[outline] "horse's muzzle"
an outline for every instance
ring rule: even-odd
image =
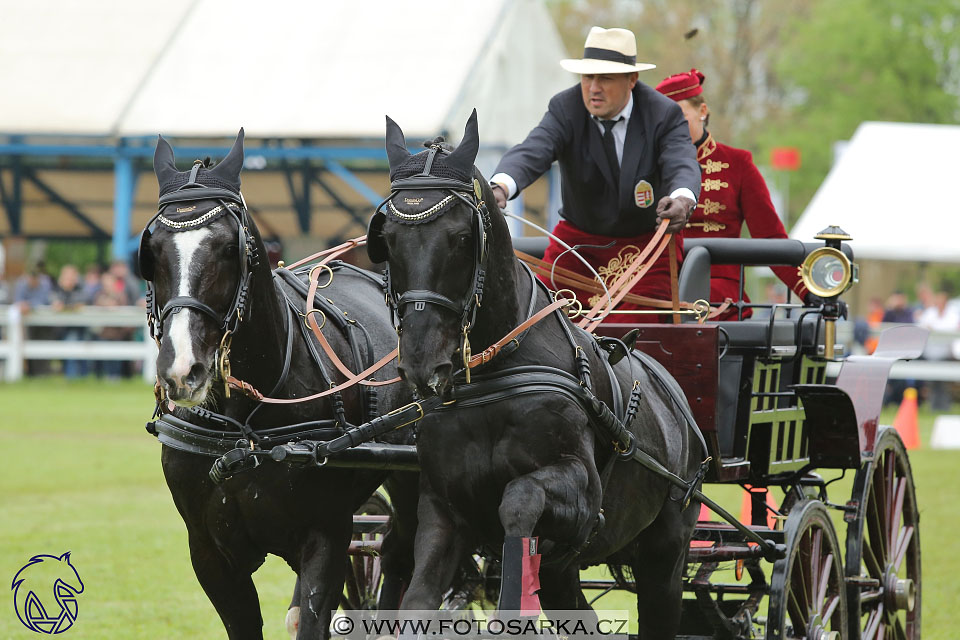
[[[186,375],[178,376],[169,373],[161,376],[161,381],[165,389],[168,398],[178,405],[186,407],[193,406],[200,404],[205,400],[212,381],[209,368],[198,362],[193,364]]]
[[[442,396],[450,384],[453,368],[451,363],[447,361],[434,366],[418,367],[405,367],[402,363],[398,367],[399,374],[414,390],[421,399],[435,395]]]

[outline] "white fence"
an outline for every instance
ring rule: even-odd
[[[75,311],[55,311],[49,307],[37,307],[23,314],[18,305],[0,305],[0,358],[3,362],[3,379],[7,381],[18,380],[24,376],[25,360],[83,360],[138,361],[142,363],[142,375],[145,381],[154,382],[157,351],[155,343],[149,339],[143,308],[134,306],[110,307],[85,307]],[[26,339],[28,327],[83,327],[93,331],[108,327],[118,327],[143,329],[142,336],[136,340],[115,341],[90,339],[74,341],[50,339]]]
[[[2,376],[7,382],[23,378],[25,360],[122,360],[142,362],[142,375],[145,381],[154,383],[157,349],[147,330],[144,309],[136,306],[112,307],[85,307],[76,311],[55,311],[48,307],[40,307],[23,314],[17,305],[0,305],[0,358],[3,362]],[[92,340],[76,341],[54,340],[27,340],[26,327],[83,327],[92,330],[108,327],[143,328],[139,340],[119,341]],[[954,360],[897,362],[891,371],[891,378],[898,379],[940,381],[960,381],[960,361]],[[932,333],[928,341],[948,346],[960,339],[960,332],[946,333]],[[853,323],[843,322],[838,325],[837,342],[852,345]],[[834,364],[829,370],[834,376],[838,368]],[[889,325],[884,325],[872,333],[877,334]]]

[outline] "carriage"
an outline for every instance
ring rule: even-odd
[[[841,312],[839,296],[857,279],[852,252],[841,229],[827,228],[814,244],[788,240],[688,240],[676,293],[680,300],[708,299],[710,264],[785,265],[801,268],[810,290],[822,298],[823,304],[748,305],[767,309],[767,318],[708,323],[689,314],[667,324],[599,325],[594,334],[626,339],[629,346],[658,360],[678,382],[704,439],[707,455],[696,481],[682,485],[695,510],[700,501],[726,522],[698,521],[687,553],[679,638],[806,638],[818,640],[920,637],[921,587],[919,516],[909,459],[897,431],[879,424],[879,413],[888,373],[894,361],[919,357],[927,338],[924,330],[904,326],[884,332],[873,355],[837,358],[834,325]],[[407,471],[418,468],[416,445],[373,442],[374,438],[443,409],[439,395],[417,401],[328,438],[284,432],[269,440],[270,447],[256,448],[251,440],[234,447],[222,437],[224,451],[210,470],[217,483],[266,463],[301,468],[318,466]],[[391,503],[375,496],[355,518],[343,606],[371,607],[378,597],[380,541],[391,523]],[[495,555],[477,553],[447,597],[453,607],[479,598],[496,603],[501,572]],[[328,276],[331,282],[348,266],[330,259],[359,244],[355,241],[293,272],[311,283],[304,324],[316,307],[326,317],[317,281]],[[699,482],[749,487],[751,502],[751,522],[743,524],[698,489]],[[580,581],[584,590],[636,589],[630,573],[612,566],[613,579]],[[828,470],[854,474],[852,494],[832,499],[827,492],[834,479],[820,474]],[[165,413],[148,425],[148,430],[169,436],[179,426]],[[774,488],[783,489],[779,507],[771,506],[766,494]],[[539,248],[518,240],[526,254]],[[464,341],[464,363],[470,358],[469,342]]]

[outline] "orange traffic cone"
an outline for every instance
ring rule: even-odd
[[[902,401],[892,424],[899,434],[907,450],[912,450],[920,447],[920,440],[918,428],[918,413],[917,390],[911,387],[904,390]]]
[[[752,508],[751,485],[745,485],[746,490],[743,495],[740,514],[740,521],[745,524],[750,525],[752,522]],[[774,512],[768,509],[766,515],[766,521],[769,528],[773,529],[777,519],[774,516]],[[766,504],[771,509],[776,510],[777,506],[772,494],[769,490],[766,493]]]

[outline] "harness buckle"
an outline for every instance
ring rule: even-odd
[[[471,379],[470,362],[472,355],[471,347],[469,339],[469,324],[465,324],[463,328],[463,336],[462,357],[465,370],[465,382],[470,385]]]
[[[222,381],[223,381],[225,398],[230,398],[230,392],[229,379],[231,376],[231,366],[229,358],[230,348],[232,341],[232,333],[228,328],[225,332],[221,340],[217,355],[218,371]]]

